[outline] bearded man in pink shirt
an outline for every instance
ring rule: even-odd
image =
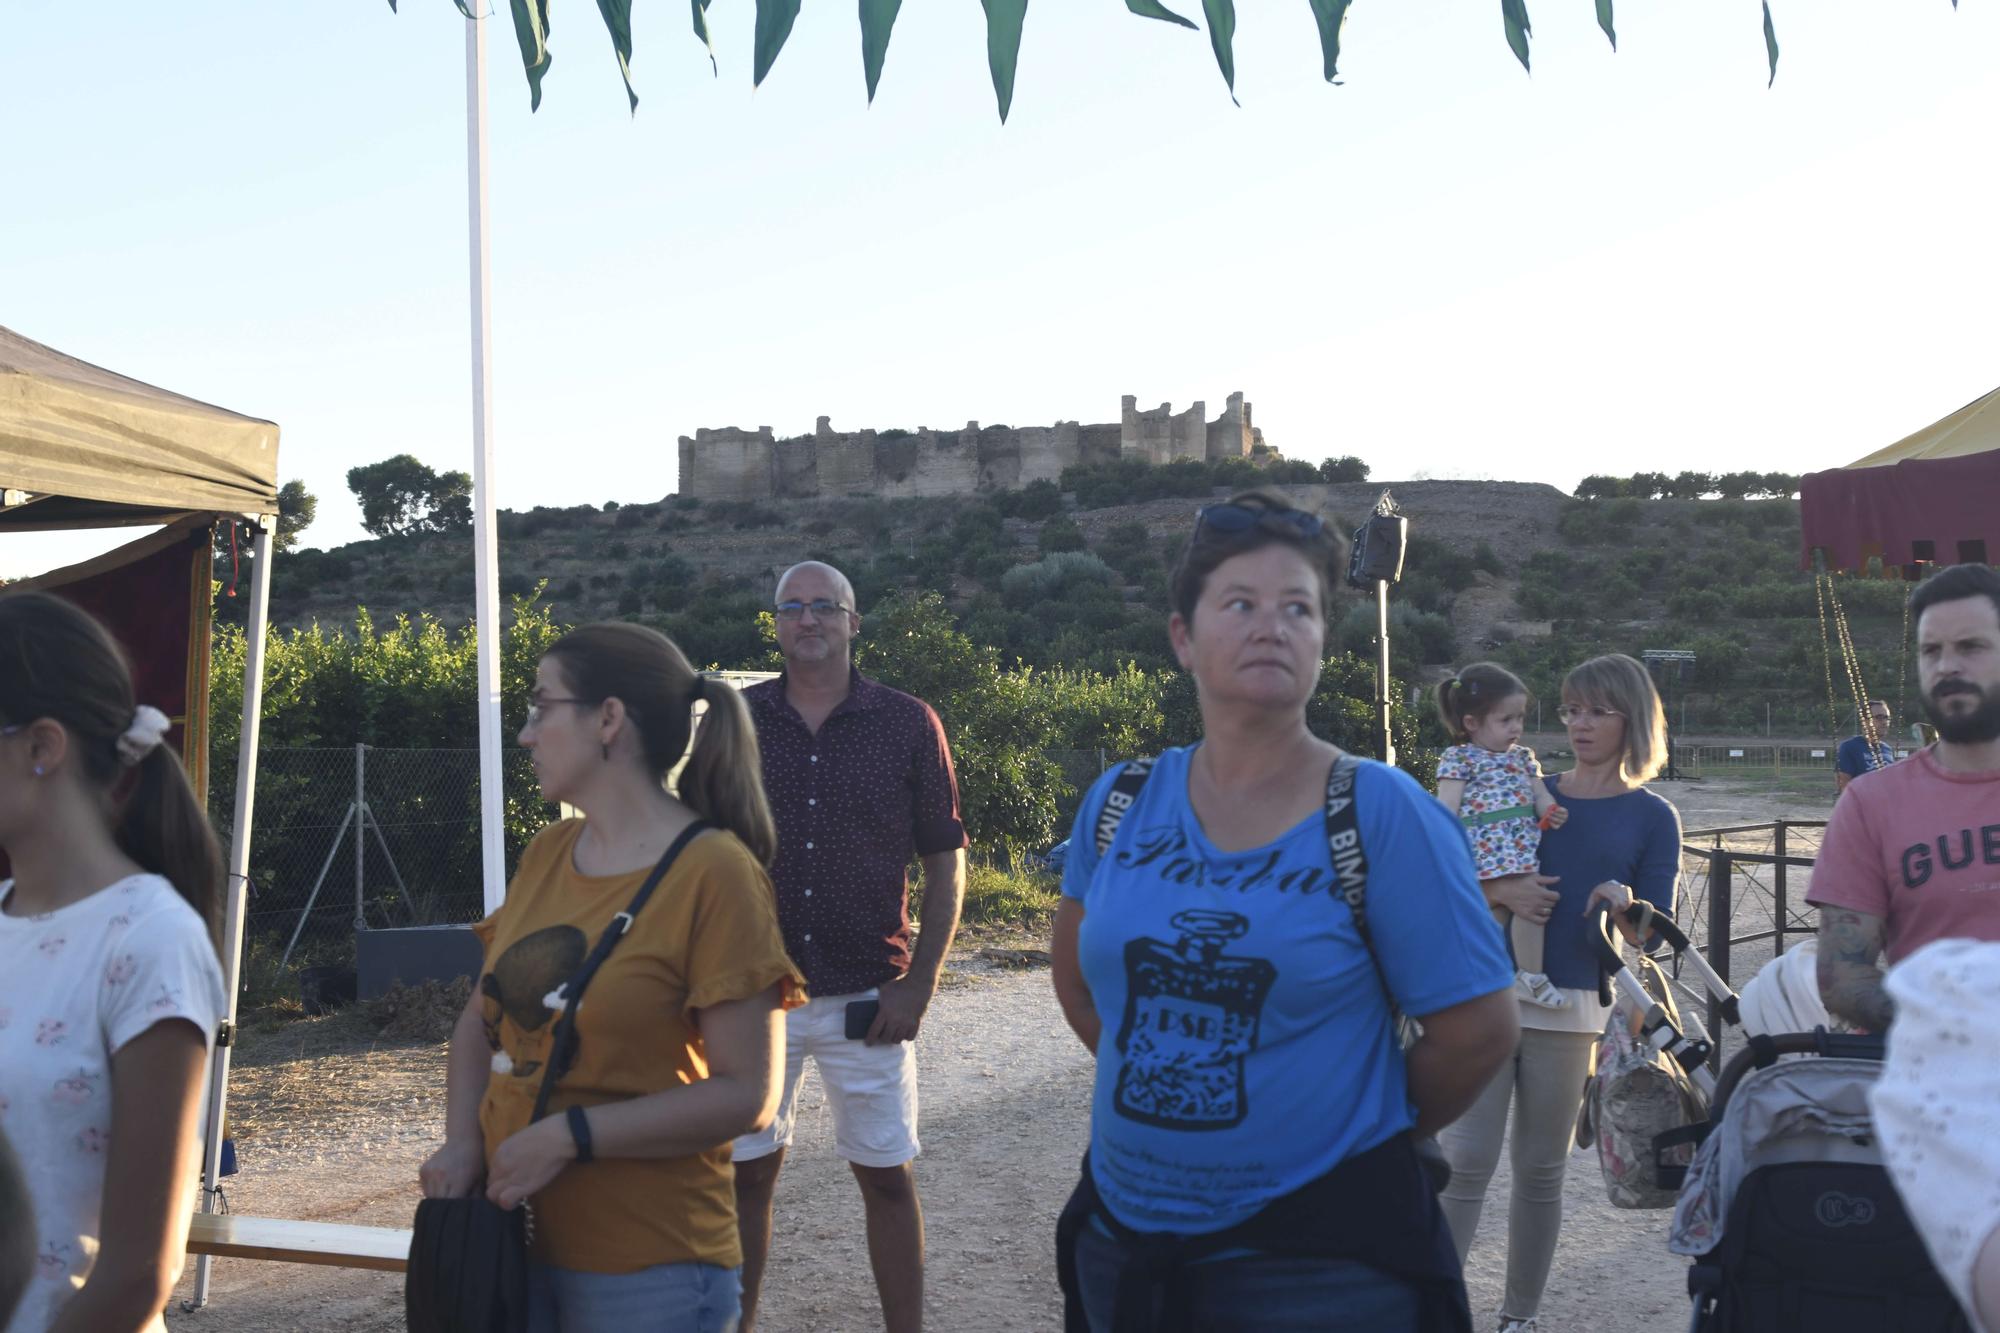
[[[1830,820],[1814,870],[1808,900],[1822,910],[1816,975],[1827,1009],[1869,1031],[1882,1032],[1894,1017],[1879,958],[1892,966],[1928,942],[1949,938],[2000,941],[2000,573],[1982,563],[1947,567],[1917,587],[1909,602],[1917,634],[1920,701],[1939,739],[1907,761],[1857,777],[1846,789]]]

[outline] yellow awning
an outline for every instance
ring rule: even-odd
[[[1960,458],[2000,448],[2000,389],[1996,389],[1937,422],[1847,465],[1850,469],[1884,466],[1908,460]]]

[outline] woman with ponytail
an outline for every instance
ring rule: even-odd
[[[541,660],[520,741],[531,750],[543,796],[583,811],[542,831],[523,853],[503,906],[475,929],[486,946],[482,975],[452,1037],[445,1142],[420,1169],[427,1197],[461,1197],[480,1190],[501,1209],[531,1205],[530,1328],[538,1333],[644,1330],[666,1333],[722,1333],[737,1326],[741,1257],[728,1146],[734,1137],[768,1125],[777,1106],[784,1009],[803,1002],[803,979],[784,951],[767,866],[777,847],[749,713],[733,688],[697,673],[664,635],[630,623],[583,626],[561,637]],[[540,1121],[531,1121],[566,983],[666,852],[699,820],[711,826],[689,842],[598,970],[573,1015],[578,1042]],[[697,702],[707,706],[691,755],[687,748]],[[673,794],[666,778],[686,758]]]
[[[174,751],[163,743],[170,720],[138,701],[124,655],[103,627],[75,606],[45,593],[0,596],[0,840],[13,876],[0,882],[0,1127],[18,1155],[34,1217],[35,1272],[7,1333],[154,1333],[179,1274],[196,1173],[209,1048],[227,999],[213,932],[222,872],[218,845]]]

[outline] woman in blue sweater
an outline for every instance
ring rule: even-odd
[[[1547,790],[1570,812],[1566,824],[1543,835],[1539,857],[1542,874],[1482,883],[1490,902],[1545,927],[1545,970],[1568,1002],[1562,1009],[1522,1005],[1520,1045],[1469,1112],[1440,1136],[1454,1175],[1441,1200],[1462,1261],[1470,1248],[1513,1109],[1512,1182],[1506,1285],[1497,1327],[1503,1333],[1533,1333],[1561,1225],[1563,1178],[1593,1044],[1610,1014],[1599,998],[1600,965],[1588,942],[1597,903],[1622,911],[1637,895],[1671,916],[1679,861],[1681,824],[1672,804],[1643,786],[1667,763],[1665,717],[1645,666],[1627,656],[1613,653],[1581,663],[1564,679],[1560,710],[1576,760],[1574,771],[1546,777]]]

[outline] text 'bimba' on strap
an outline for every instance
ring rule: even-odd
[[[1340,897],[1349,907],[1354,926],[1377,972],[1401,1049],[1408,1050],[1423,1033],[1420,1025],[1400,1009],[1376,950],[1366,910],[1368,864],[1359,827],[1356,793],[1361,761],[1351,753],[1342,750],[1330,768],[1325,792],[1324,825],[1330,857]]]
[[[1101,859],[1108,854],[1122,820],[1135,804],[1150,775],[1156,759],[1149,757],[1127,761],[1115,778],[1098,813],[1094,836],[1097,856]]]

